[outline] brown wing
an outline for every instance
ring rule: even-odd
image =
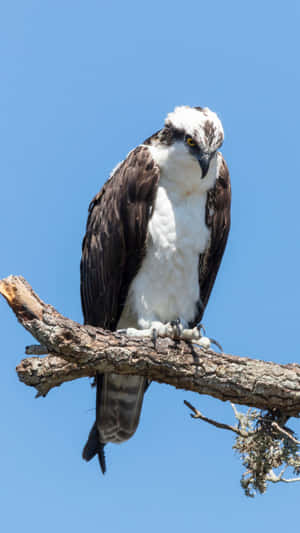
[[[217,275],[222,258],[226,245],[230,227],[231,186],[228,168],[222,155],[220,154],[222,159],[218,178],[214,187],[208,193],[206,212],[206,223],[211,230],[210,241],[205,253],[200,255],[199,260],[199,280],[201,300],[201,304],[199,307],[199,312],[193,324],[194,325],[201,321],[207,303]]]
[[[148,148],[141,146],[132,151],[92,201],[90,205],[85,237],[83,241],[81,267],[81,299],[85,323],[113,330],[115,329],[124,306],[130,284],[137,272],[144,256],[148,222],[150,217],[159,179],[160,172],[152,157]]]

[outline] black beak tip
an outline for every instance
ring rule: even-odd
[[[200,156],[198,161],[202,171],[202,179],[205,178],[208,172],[210,163],[210,156],[205,154]]]

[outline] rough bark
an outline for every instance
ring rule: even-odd
[[[27,385],[35,387],[40,395],[46,395],[50,389],[67,381],[86,376],[92,376],[97,372],[113,372],[121,374],[132,374],[145,376],[152,380],[169,384],[179,388],[213,396],[219,399],[262,409],[278,409],[290,416],[296,416],[300,411],[300,366],[296,364],[282,365],[244,357],[230,355],[200,348],[195,344],[167,339],[158,339],[156,349],[150,339],[131,338],[90,326],[84,326],[62,316],[51,306],[43,302],[22,276],[10,276],[0,282],[0,293],[4,296],[20,322],[40,343],[39,353],[49,352],[45,357],[31,357],[23,360],[16,368],[20,380]],[[35,353],[35,347],[29,347],[27,353]]]

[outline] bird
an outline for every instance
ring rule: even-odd
[[[129,336],[150,336],[155,340],[159,335],[201,340],[201,320],[217,275],[227,241],[230,225],[231,188],[228,168],[220,150],[224,137],[223,127],[218,115],[207,107],[195,107],[180,105],[166,116],[163,127],[131,151],[124,160],[115,167],[107,181],[90,203],[85,235],[83,241],[80,269],[81,277],[81,296],[84,324],[125,333]],[[107,443],[121,443],[131,438],[138,426],[144,395],[149,383],[145,377],[112,373],[96,374],[96,419],[82,453],[87,462],[97,455],[103,475],[107,469],[104,448]]]

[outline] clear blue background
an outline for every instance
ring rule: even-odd
[[[174,106],[183,104],[208,106],[219,113],[227,136],[222,150],[231,170],[233,193],[232,228],[225,258],[205,316],[207,331],[222,343],[226,351],[283,363],[299,360],[299,199],[300,187],[299,132],[300,107],[299,40],[300,7],[298,1],[241,1],[189,2],[167,1],[103,3],[97,0],[10,1],[0,3],[0,101],[1,249],[0,276],[23,274],[40,296],[65,315],[82,322],[79,293],[79,261],[89,201],[106,180],[111,169],[135,146],[162,126],[164,117]],[[135,437],[125,445],[107,447],[108,474],[103,478],[95,461],[85,464],[80,455],[94,417],[94,393],[87,378],[51,391],[47,399],[34,399],[34,390],[19,383],[14,369],[32,338],[20,327],[5,301],[1,298],[1,441],[1,526],[4,531],[45,532],[64,531],[154,532],[168,529],[174,533],[190,530],[236,532],[296,530],[300,485],[272,485],[266,495],[247,500],[239,486],[242,466],[231,450],[232,435],[191,419],[182,399],[189,399],[209,416],[232,423],[231,406],[205,397],[153,383],[146,396],[141,423]]]

